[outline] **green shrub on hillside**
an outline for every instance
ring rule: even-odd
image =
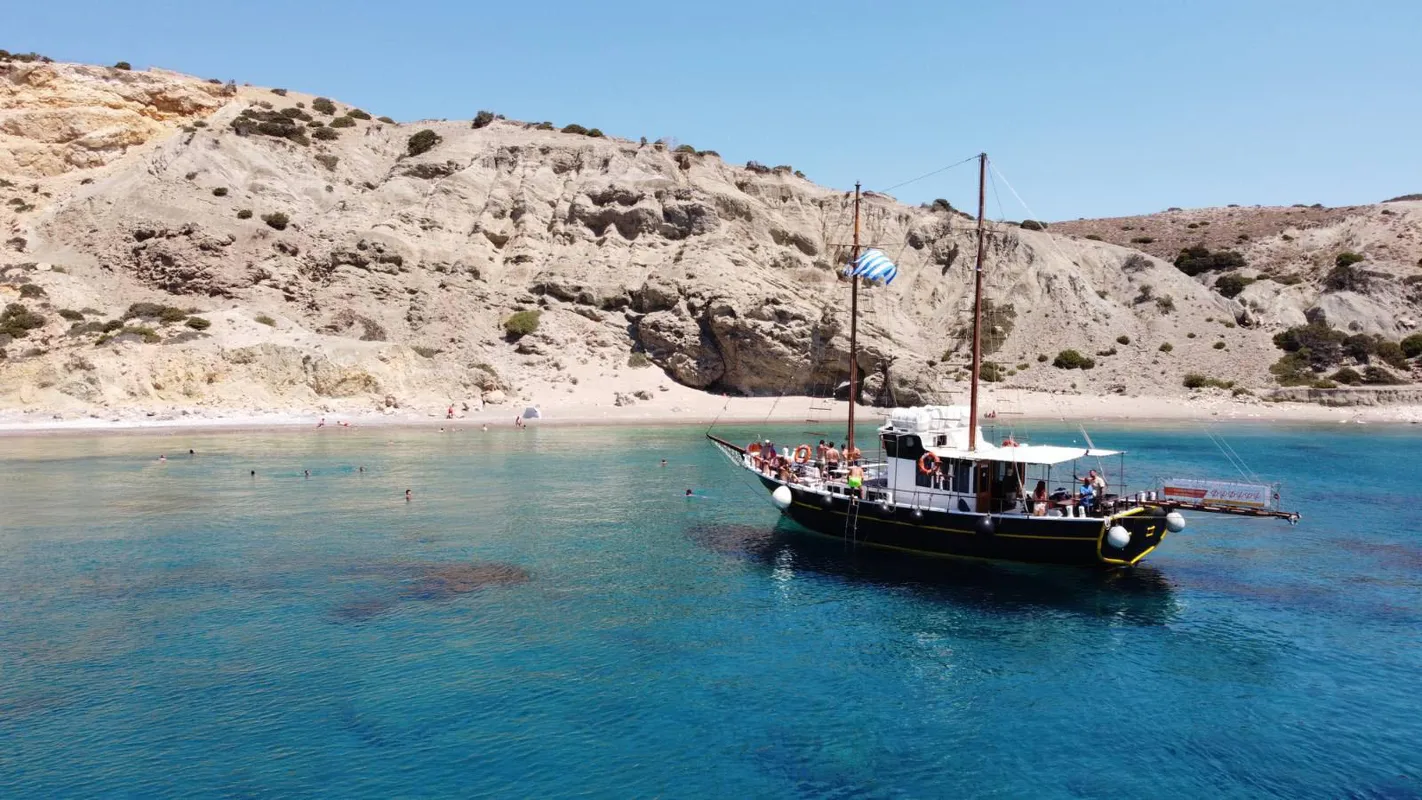
[[[1234,381],[1227,381],[1208,376],[1198,373],[1187,373],[1183,379],[1183,385],[1187,388],[1193,389],[1202,388],[1210,388],[1231,389],[1234,385]]]
[[[1053,361],[1053,366],[1062,369],[1090,369],[1096,365],[1094,360],[1081,354],[1073,349],[1067,349],[1060,352]]]
[[[115,63],[113,68],[126,71],[131,70],[131,64],[126,61],[120,61]]]
[[[359,109],[352,109],[347,112],[347,116],[355,119],[364,121],[372,119],[372,117],[369,113]]]
[[[495,114],[487,110],[480,110],[473,119],[471,126],[474,129],[479,129],[489,126],[495,119]]]
[[[1006,379],[1006,371],[998,362],[984,361],[981,366],[979,375],[982,382],[1000,382]]]
[[[1242,268],[1248,265],[1242,255],[1234,251],[1226,250],[1212,252],[1202,245],[1182,249],[1174,262],[1176,268],[1188,275],[1193,276],[1212,271],[1219,271]]]
[[[211,326],[211,322],[207,319],[195,316],[192,316],[187,319],[185,324],[190,328],[199,331],[205,330]]]
[[[430,150],[442,141],[441,137],[432,130],[424,129],[412,135],[407,142],[407,151],[410,156],[418,156]]]
[[[57,311],[59,316],[67,320],[74,321],[79,321],[84,319],[84,315],[79,311],[71,309],[61,309]]]
[[[1400,342],[1400,346],[1406,358],[1414,358],[1422,354],[1422,333],[1409,335]]]
[[[1042,231],[1046,229],[1047,225],[1039,221],[1030,219],[1026,219],[1020,223],[1020,227],[1023,229],[1035,231]]]
[[[241,209],[236,214],[237,218],[242,220],[249,219],[253,216],[253,212],[249,209]]]
[[[588,133],[588,129],[578,124],[575,123],[564,126],[561,130],[562,133],[582,135],[586,135]]]
[[[311,136],[315,139],[321,141],[333,141],[339,139],[341,135],[332,127],[323,126],[315,127],[311,132]]]
[[[517,311],[504,322],[504,328],[509,338],[515,339],[534,332],[538,327],[540,320],[541,312],[534,310]]]
[[[354,127],[356,123],[353,119],[348,116],[341,116],[333,119],[329,124],[328,128],[347,128]]]
[[[1349,385],[1357,385],[1362,383],[1363,377],[1359,372],[1350,367],[1342,367],[1329,377],[1338,384]]]
[[[323,97],[318,97],[313,100],[310,107],[317,112],[330,116],[336,114],[336,106],[330,99]]]
[[[1406,383],[1406,381],[1394,375],[1389,371],[1374,365],[1368,365],[1363,372],[1363,383],[1371,385],[1397,385]]]
[[[1129,345],[1131,340],[1129,336],[1123,334],[1116,338],[1117,343],[1123,345]]]
[[[0,334],[7,334],[16,339],[21,339],[27,337],[29,331],[43,327],[46,321],[43,316],[28,309],[21,303],[9,303],[0,314]]]
[[[1253,283],[1255,279],[1242,276],[1236,273],[1231,273],[1222,276],[1216,280],[1214,287],[1217,292],[1227,298],[1233,298],[1237,296],[1249,285]]]
[[[1165,342],[1160,345],[1158,351],[1168,353],[1173,351],[1173,346],[1170,342]]]
[[[44,288],[36,284],[25,284],[20,287],[19,292],[20,297],[24,299],[36,299],[45,297],[47,293]]]
[[[267,225],[277,230],[285,230],[290,221],[287,215],[282,212],[272,212],[274,213],[264,214],[261,218]]]

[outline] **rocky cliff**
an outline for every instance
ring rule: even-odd
[[[729,394],[828,394],[848,376],[848,285],[838,274],[851,233],[850,194],[816,185],[787,167],[725,164],[717,155],[503,119],[397,123],[336,102],[284,90],[226,86],[180,75],[63,64],[0,62],[0,304],[17,304],[0,339],[0,405],[73,411],[141,406],[275,408],[300,404],[328,407],[525,401],[557,393],[620,400],[630,377],[654,369],[684,386]],[[987,261],[989,345],[996,378],[1021,388],[1100,393],[1183,393],[1181,374],[1199,370],[1246,387],[1271,385],[1267,368],[1279,355],[1270,335],[1320,305],[1333,323],[1399,338],[1416,325],[1412,247],[1422,227],[1422,202],[1356,209],[1311,228],[1251,243],[1301,278],[1291,284],[1260,280],[1232,299],[1159,259],[1097,235],[992,224]],[[863,290],[860,334],[867,398],[905,403],[944,396],[963,387],[974,240],[971,221],[947,208],[911,207],[870,191],[863,201],[864,236],[900,263],[896,282]],[[1369,292],[1325,290],[1320,267],[1341,248],[1362,248],[1377,279]],[[1093,371],[1053,368],[1050,361],[1070,347],[1097,362]],[[536,312],[536,327],[522,336],[505,327],[519,311]]]

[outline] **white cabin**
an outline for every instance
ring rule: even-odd
[[[1027,505],[1020,499],[1031,492],[1037,480],[1048,480],[1048,492],[1064,487],[1051,485],[1051,467],[1085,457],[1119,456],[1119,451],[1045,445],[1018,445],[1010,439],[1000,443],[985,440],[981,426],[977,427],[975,449],[969,450],[969,407],[956,405],[894,408],[878,431],[886,459],[884,471],[885,486],[897,502],[930,509],[967,512],[1028,513]],[[926,475],[919,465],[925,453],[932,453],[940,463],[938,471]]]

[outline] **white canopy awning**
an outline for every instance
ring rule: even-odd
[[[1055,465],[1087,457],[1102,457],[1120,455],[1122,451],[1050,445],[1036,445],[998,446],[986,445],[974,451],[962,450],[950,448],[927,448],[941,459],[949,459],[1002,462],[1043,465]]]

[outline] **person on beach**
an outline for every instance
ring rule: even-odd
[[[318,429],[322,428],[326,425],[326,421],[324,417],[322,417],[316,426]]]
[[[484,433],[488,431],[488,426],[487,424],[483,424],[481,429]]]
[[[410,502],[412,499],[412,490],[407,488],[405,492],[405,498],[404,498],[406,502]]]
[[[447,410],[446,419],[454,419],[454,409],[453,405],[450,405]]]

